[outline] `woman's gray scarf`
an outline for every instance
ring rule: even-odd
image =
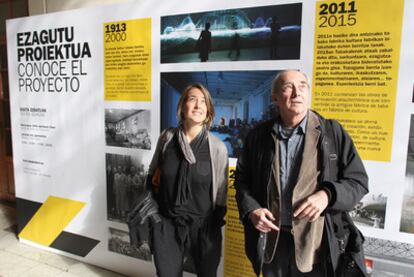
[[[196,154],[199,150],[201,145],[207,135],[207,130],[205,125],[202,130],[193,140],[190,145],[187,140],[184,131],[182,127],[178,128],[178,141],[182,152],[184,157],[181,162],[179,167],[178,178],[178,183],[176,199],[175,203],[178,207],[183,204],[192,198],[190,181],[191,179],[191,169],[190,165],[196,164],[195,152]]]

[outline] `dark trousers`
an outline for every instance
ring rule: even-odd
[[[177,239],[176,228],[171,220],[163,218],[162,222],[154,226],[153,233],[153,245],[154,261],[158,277],[181,277],[183,274],[183,265],[185,255],[190,255],[194,263],[195,270],[198,277],[213,277],[217,276],[217,268],[220,262],[221,254],[222,237],[221,232],[221,227],[213,224],[208,229],[207,233],[199,226],[195,224],[189,227],[189,238],[190,240],[189,249],[184,249]],[[206,246],[206,241],[208,242]]]
[[[322,258],[320,260],[321,262],[313,265],[313,271],[305,273],[300,272],[296,265],[295,258],[295,249],[293,236],[290,232],[281,230],[275,256],[270,264],[263,264],[262,271],[264,277],[322,277],[326,276],[326,268]]]

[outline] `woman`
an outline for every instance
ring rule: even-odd
[[[217,267],[220,261],[222,240],[221,228],[224,223],[223,219],[226,211],[228,164],[227,150],[223,142],[208,131],[212,124],[214,116],[214,109],[211,97],[207,89],[200,84],[193,84],[186,88],[180,98],[177,109],[177,116],[179,120],[179,128],[169,128],[163,131],[158,141],[154,156],[150,165],[148,178],[152,180],[152,187],[162,220],[160,224],[154,224],[152,244],[155,264],[158,277],[171,277],[182,276],[184,262],[186,257],[191,256],[198,276],[216,276]]]

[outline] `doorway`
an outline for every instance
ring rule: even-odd
[[[28,14],[28,0],[0,0],[0,81],[0,200],[15,201],[15,189],[14,182],[13,161],[12,138],[10,115],[10,100],[8,76],[7,51],[6,20],[29,15]]]
[[[1,43],[0,46],[0,199],[5,200],[14,201],[15,199],[14,181],[13,170],[13,160],[11,136],[10,110],[9,97],[8,75],[7,66],[7,57],[6,44]]]

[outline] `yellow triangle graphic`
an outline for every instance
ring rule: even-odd
[[[63,198],[53,196],[49,196],[47,199],[39,209],[20,233],[18,237],[32,241],[45,246],[49,246],[80,211],[84,207],[86,203]]]

